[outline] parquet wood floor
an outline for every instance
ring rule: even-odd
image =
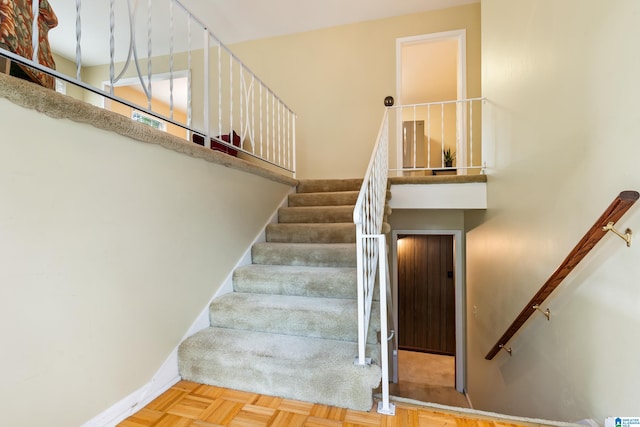
[[[502,427],[535,426],[538,424],[515,424],[493,419],[478,419],[462,413],[445,413],[426,408],[400,403],[396,403],[396,416],[379,415],[375,410],[363,412],[221,388],[204,385],[186,381],[180,381],[144,408],[119,424],[119,427],[164,427],[168,426],[189,427],[217,427],[221,426],[240,427],[357,427],[451,426],[470,427]]]

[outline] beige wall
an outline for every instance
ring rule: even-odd
[[[551,322],[536,314],[509,344],[513,349],[513,358],[502,352],[492,361],[483,360],[485,355],[524,306],[621,190],[640,190],[639,157],[640,113],[638,108],[640,64],[632,46],[640,37],[637,21],[640,5],[636,0],[601,2],[538,0],[482,0],[483,94],[492,106],[492,113],[484,118],[484,141],[494,141],[488,189],[489,208],[485,214],[466,214],[467,237],[468,390],[473,404],[478,408],[521,415],[564,420],[594,419],[602,425],[605,416],[630,415],[638,411],[640,304],[640,244],[627,248],[619,238],[607,235],[550,299]],[[619,228],[640,226],[640,206],[636,206],[619,222]]]
[[[460,230],[464,229],[464,212],[460,210],[433,210],[411,209],[394,209],[388,220],[393,230]]]
[[[396,78],[395,73],[396,61],[395,42],[397,38],[459,29],[467,29],[468,96],[480,95],[480,5],[474,4],[460,7],[344,26],[298,34],[242,43],[231,46],[232,50],[281,97],[298,115],[297,129],[298,145],[297,156],[298,176],[304,178],[331,178],[360,177],[364,174],[383,114],[385,95],[395,95]]]
[[[68,76],[76,77],[76,67],[75,63],[67,59],[56,54],[53,54],[56,65],[56,71]],[[84,100],[84,90],[70,83],[66,83],[66,95],[70,96],[76,99]]]
[[[148,144],[66,120],[56,120],[0,99],[0,128],[4,129],[0,144],[0,259],[0,336],[2,340],[0,363],[4,368],[0,385],[0,410],[3,426],[79,426],[148,382],[191,325],[290,189],[285,185]]]
[[[404,43],[401,48],[401,67],[402,71],[401,82],[401,96],[398,97],[398,101],[404,104],[412,104],[454,100],[457,96],[458,46],[458,40],[433,40],[416,43]]]

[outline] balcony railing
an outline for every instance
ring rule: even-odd
[[[80,91],[82,100],[102,105],[162,129],[171,130],[182,137],[249,160],[258,159],[295,175],[295,148],[296,116],[292,110],[209,30],[205,24],[186,9],[179,0],[102,0],[57,2],[51,6],[56,8],[48,41],[46,30],[38,29],[42,16],[41,6],[51,7],[45,0],[34,0],[32,10],[11,12],[40,18],[27,23],[30,40],[21,40],[26,49],[13,49],[0,38],[0,55],[28,70],[35,70],[88,91]],[[59,67],[41,60],[44,54],[52,58],[51,52],[57,55]]]
[[[391,175],[458,174],[482,173],[485,167],[483,159],[483,147],[481,133],[482,109],[485,98],[468,99],[395,106],[391,107],[390,118],[393,122],[390,140],[391,154],[395,156],[390,165]]]

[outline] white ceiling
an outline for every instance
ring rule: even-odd
[[[479,0],[257,0],[181,0],[182,4],[188,9],[226,45],[244,41],[296,33],[335,26],[439,9],[480,2]],[[81,6],[82,60],[85,65],[107,64],[109,59],[109,2],[105,0],[83,1]],[[59,19],[59,26],[49,32],[49,40],[54,51],[69,59],[76,59],[76,17],[75,2],[68,0],[51,0],[52,6]],[[162,45],[168,45],[169,35],[168,2],[153,0],[152,4],[154,52],[163,52]],[[129,41],[127,3],[123,0],[116,0],[115,26],[116,30],[115,48],[117,61],[125,60]],[[139,52],[146,52],[147,22],[147,1],[131,0],[131,5],[138,3],[138,17],[135,21]],[[186,34],[186,16],[179,7],[174,7],[176,34]],[[186,50],[185,37],[175,37],[176,51]],[[195,45],[202,39],[194,34]]]
[[[295,33],[341,25],[452,7],[479,2],[479,0],[311,0],[182,0],[184,4],[211,27],[212,31],[225,44]]]

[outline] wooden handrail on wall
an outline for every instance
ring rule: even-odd
[[[491,360],[507,343],[516,333],[536,310],[535,306],[541,306],[545,300],[560,284],[607,232],[606,228],[609,223],[616,223],[638,199],[640,195],[637,191],[623,191],[616,198],[565,259],[521,312],[484,358]]]

